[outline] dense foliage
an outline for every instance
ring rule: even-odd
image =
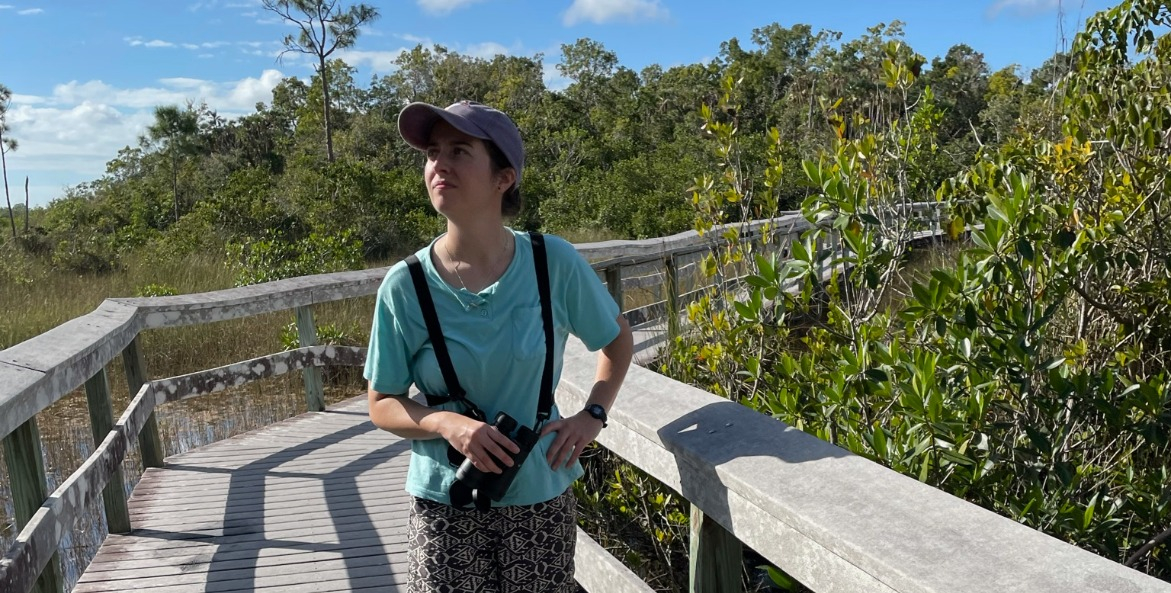
[[[421,185],[421,158],[396,135],[395,116],[410,101],[480,100],[512,114],[526,139],[525,207],[514,225],[583,237],[650,237],[799,209],[820,228],[788,246],[790,262],[764,257],[748,244],[720,247],[704,267],[713,274],[748,269],[744,300],[702,299],[688,307],[695,333],[679,340],[665,371],[763,411],[869,458],[1079,545],[1163,578],[1170,578],[1171,379],[1166,373],[1171,343],[1171,247],[1166,232],[1171,165],[1171,40],[1163,34],[1169,12],[1155,0],[1129,0],[1091,19],[1074,49],[1025,74],[1013,66],[992,73],[979,51],[962,44],[929,61],[903,43],[900,23],[878,25],[856,40],[803,25],[754,29],[748,43],[729,39],[711,62],[631,70],[601,44],[585,38],[563,47],[557,71],[572,82],[562,91],[545,87],[541,55],[478,58],[423,45],[399,56],[395,72],[360,86],[344,61],[321,59],[312,80],[284,79],[254,113],[229,121],[205,105],[161,106],[139,145],[125,148],[108,163],[105,175],[32,212],[14,204],[0,237],[0,287],[29,286],[51,270],[100,275],[136,263],[163,268],[209,252],[229,261],[240,284],[360,266],[413,250],[443,227]],[[591,478],[583,505],[608,505],[610,517],[651,534],[650,551],[615,537],[628,563],[653,580],[650,555],[676,564],[662,588],[680,588],[678,551],[686,522],[678,500],[627,466]],[[915,228],[885,214],[908,203],[937,200],[952,205],[951,231],[972,238],[942,269],[907,278],[905,237]],[[144,283],[139,294],[174,293],[162,279]],[[814,275],[827,262],[847,266],[828,281]]]
[[[801,164],[812,189],[801,210],[816,227],[788,246],[792,259],[781,262],[741,243],[718,248],[706,268],[721,273],[746,264],[745,298],[727,303],[707,297],[689,307],[697,333],[680,339],[666,370],[977,504],[1160,578],[1171,580],[1171,375],[1171,242],[1165,231],[1171,211],[1171,38],[1164,33],[1171,10],[1154,0],[1130,0],[1089,20],[1069,56],[1072,70],[1052,82],[1050,112],[1024,113],[1001,132],[999,146],[984,144],[974,161],[940,184],[932,168],[954,111],[918,71],[921,60],[899,44],[888,44],[882,67],[886,83],[865,97],[869,110],[834,103],[829,120],[838,132],[834,145]],[[737,161],[743,94],[731,81],[705,126],[724,157],[724,175],[697,183],[698,229],[709,228],[724,202],[748,202]],[[900,215],[910,202],[938,199],[953,215],[946,225],[956,239],[966,232],[971,238],[954,249],[954,259],[918,276],[903,277],[911,227]],[[784,141],[775,133],[762,179],[772,189],[782,177]],[[1018,92],[999,79],[989,93]],[[769,210],[779,191],[755,197]],[[817,274],[825,265],[840,267],[829,279]]]
[[[881,84],[883,45],[902,36],[900,23],[876,26],[860,39],[842,41],[838,33],[772,24],[753,31],[750,45],[729,39],[713,61],[666,68],[653,64],[637,73],[621,65],[617,55],[588,38],[563,46],[557,71],[572,82],[564,90],[549,90],[543,81],[542,56],[471,57],[440,47],[417,47],[399,57],[393,74],[375,77],[364,87],[354,80],[355,70],[339,60],[321,60],[311,81],[288,77],[273,90],[273,99],[242,118],[227,120],[206,105],[160,106],[138,146],[128,146],[109,161],[104,177],[73,188],[49,206],[32,210],[30,229],[0,234],[6,265],[0,266],[0,280],[22,282],[20,270],[52,268],[82,273],[115,271],[131,260],[172,260],[193,253],[221,253],[239,269],[240,283],[353,265],[355,248],[366,261],[382,261],[419,245],[441,227],[421,185],[421,159],[396,136],[395,116],[407,101],[425,101],[443,105],[458,99],[482,100],[515,116],[529,149],[523,187],[527,205],[515,225],[564,233],[572,237],[643,238],[686,230],[692,217],[686,190],[698,171],[714,169],[716,161],[698,128],[701,106],[717,99],[724,76],[736,76],[744,100],[740,134],[748,193],[764,190],[752,173],[763,159],[770,128],[779,130],[785,149],[777,156],[787,165],[778,183],[777,208],[797,208],[809,190],[799,174],[801,159],[829,146],[834,138],[820,102],[826,97],[849,97],[840,110],[884,111],[890,107],[867,99]],[[1045,96],[1036,74],[1025,84],[1012,66],[992,75],[979,52],[959,44],[924,68],[923,81],[933,86],[945,120],[938,131],[939,152],[921,156],[927,183],[936,183],[968,163],[980,142],[996,143],[1011,130],[1017,115]],[[38,268],[12,263],[17,257],[47,264]],[[333,245],[309,245],[324,237],[336,238]],[[272,3],[294,17],[287,3]]]

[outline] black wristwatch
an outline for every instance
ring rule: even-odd
[[[607,414],[605,409],[601,404],[588,404],[584,409],[590,416],[601,421],[604,429],[607,425]]]

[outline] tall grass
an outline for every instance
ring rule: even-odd
[[[143,296],[152,287],[169,289],[179,294],[196,293],[230,288],[235,285],[236,271],[224,262],[222,252],[198,252],[176,260],[162,261],[152,258],[129,258],[121,270],[101,275],[82,275],[51,269],[44,263],[12,250],[4,250],[0,255],[0,349],[7,348],[45,332],[69,320],[93,311],[106,298]],[[148,366],[152,377],[170,376],[218,366],[282,350],[281,333],[293,320],[293,311],[287,311],[197,326],[147,331],[143,337]],[[346,337],[346,343],[362,344],[368,335],[373,302],[371,298],[324,304],[314,308],[318,327],[330,325]]]

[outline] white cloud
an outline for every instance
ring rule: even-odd
[[[474,57],[490,60],[499,54],[508,55],[512,53],[509,49],[501,44],[494,42],[482,42],[484,43],[473,44],[466,47],[460,53]]]
[[[575,0],[563,16],[563,23],[567,26],[572,26],[582,22],[589,22],[600,24],[619,21],[628,22],[637,22],[666,19],[669,15],[668,9],[660,6],[659,0]]]
[[[18,11],[17,14],[23,16],[27,15],[31,15],[42,14],[45,10],[38,8],[28,9]]]
[[[75,81],[56,86],[49,96],[15,95],[7,117],[12,129],[10,135],[20,142],[20,149],[9,156],[9,174],[15,178],[30,177],[30,194],[34,204],[43,204],[61,195],[65,186],[96,179],[104,173],[106,162],[113,158],[122,147],[136,145],[139,137],[153,121],[153,109],[160,105],[204,102],[222,116],[230,118],[253,112],[256,102],[271,102],[271,90],[285,77],[279,70],[268,69],[257,76],[229,82],[219,82],[188,78],[168,78],[159,80],[157,86],[138,88],[117,88],[98,80],[81,82]]]
[[[425,12],[435,15],[446,15],[458,9],[478,2],[482,2],[484,0],[417,0],[417,5]]]
[[[12,9],[15,7],[11,5],[0,5],[0,10],[7,10]]]
[[[43,103],[47,101],[45,98],[33,95],[25,95],[13,93],[11,97],[12,103],[14,105],[24,104],[29,105]]]
[[[557,62],[542,62],[542,77],[544,85],[548,90],[557,92],[564,91],[573,81],[566,77],[562,76],[556,67]]]
[[[1060,0],[996,0],[988,10],[988,14],[989,18],[993,18],[1006,11],[1010,11],[1022,16],[1030,16],[1049,11],[1059,7]]]
[[[127,37],[123,40],[133,47],[148,47],[152,48],[169,47],[175,47],[175,44],[171,42],[156,39],[147,41],[140,37]]]
[[[393,51],[377,51],[347,50],[339,51],[337,57],[341,59],[347,64],[354,67],[368,66],[374,73],[387,73],[396,70],[394,62],[405,49],[401,48]],[[286,54],[286,58],[292,54]]]

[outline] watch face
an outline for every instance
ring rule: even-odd
[[[592,404],[586,407],[586,411],[592,416],[597,419],[605,421],[606,419],[606,413],[604,408],[599,404]]]

